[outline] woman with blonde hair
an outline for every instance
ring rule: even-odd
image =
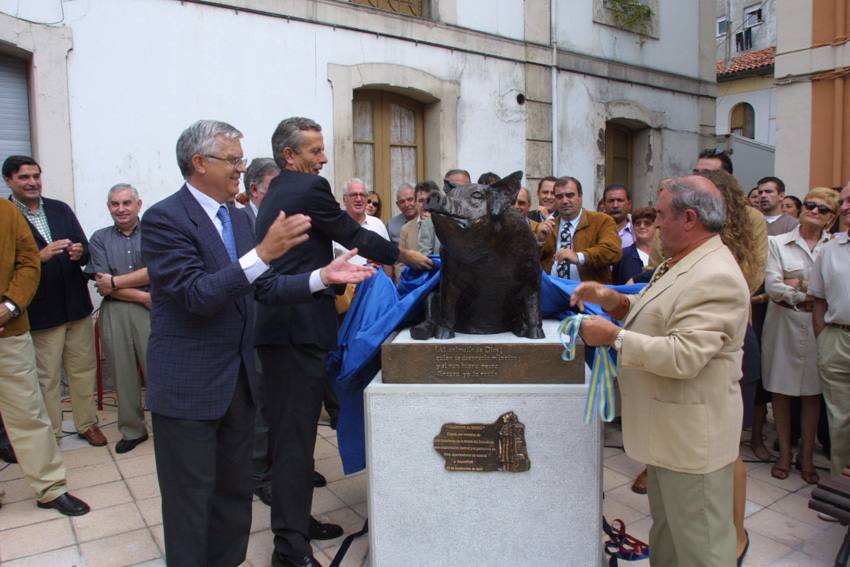
[[[767,226],[762,214],[750,206],[736,178],[722,170],[702,170],[696,173],[710,180],[723,195],[726,205],[726,221],[720,235],[722,241],[733,254],[747,282],[751,296],[758,290],[765,276],[768,243]],[[750,322],[745,339],[742,369],[741,388],[744,410],[743,428],[752,426],[755,396],[761,373],[759,342]],[[744,528],[746,498],[747,468],[740,454],[736,462],[733,489],[733,520],[736,528],[738,560],[739,566],[749,546],[749,537]]]
[[[792,397],[801,397],[801,444],[798,459],[803,480],[810,484],[815,484],[820,480],[813,463],[813,451],[820,411],[821,388],[817,366],[817,346],[812,323],[812,300],[807,294],[810,273],[821,246],[830,240],[829,230],[835,218],[839,200],[836,192],[831,189],[819,187],[811,190],[803,201],[800,224],[788,233],[770,237],[765,290],[770,298],[762,338],[763,350],[764,388],[771,393],[775,423],[779,444],[779,456],[770,474],[777,479],[788,478],[791,466],[790,403]]]

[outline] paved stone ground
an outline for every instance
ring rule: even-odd
[[[128,454],[117,455],[113,446],[120,437],[116,427],[114,411],[102,411],[99,419],[110,442],[108,447],[92,448],[72,434],[61,441],[71,491],[92,505],[92,512],[80,518],[66,518],[57,512],[38,508],[17,464],[0,469],[0,487],[7,493],[0,513],[0,562],[3,567],[45,566],[56,567],[83,565],[88,567],[137,565],[164,566],[161,503],[156,477],[152,442],[146,442]],[[801,567],[831,565],[846,531],[841,525],[821,521],[806,505],[812,487],[804,484],[797,473],[782,482],[769,476],[769,464],[749,464],[748,504],[746,525],[752,542],[745,566],[775,565]],[[360,529],[367,514],[367,473],[344,477],[336,447],[336,433],[326,426],[320,426],[315,456],[317,470],[327,477],[329,486],[315,490],[313,511],[320,519],[341,524],[347,534]],[[643,467],[623,454],[619,428],[607,427],[604,480],[606,518],[622,518],[631,534],[646,542],[651,521],[646,497],[630,492],[631,481]],[[269,508],[254,500],[252,532],[245,566],[268,567],[272,549]],[[368,566],[368,542],[366,536],[354,542],[342,565],[346,567]],[[326,566],[341,545],[342,538],[316,544],[315,555]],[[816,464],[826,466],[826,460],[820,455]],[[648,561],[621,564],[648,565]]]

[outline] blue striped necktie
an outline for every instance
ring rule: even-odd
[[[225,205],[221,205],[217,212],[217,218],[222,222],[222,231],[221,236],[231,261],[237,261],[237,256],[236,245],[231,218]]]

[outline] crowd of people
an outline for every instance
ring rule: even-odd
[[[58,440],[63,436],[60,372],[64,368],[76,433],[94,447],[108,444],[93,409],[96,365],[90,288],[102,297],[98,315],[104,360],[116,384],[120,454],[149,440],[144,410],[151,410],[168,561],[177,565],[237,564],[244,560],[250,529],[252,492],[271,507],[275,565],[316,566],[309,541],[339,537],[343,529],[311,516],[312,490],[327,481],[313,469],[313,449],[323,403],[334,426],[338,407],[325,375],[325,357],[336,348],[337,327],[359,283],[380,269],[398,280],[404,268],[429,269],[441,246],[426,204],[438,185],[429,180],[401,184],[394,194],[399,213],[381,222],[381,196],[357,177],[342,184],[342,207],[320,172],[326,161],[321,125],[305,117],[283,119],[272,137],[272,157],[245,160],[237,128],[218,121],[198,121],[177,140],[177,162],[186,183],[143,214],[138,188],[123,182],[108,189],[105,200],[113,222],[87,238],[69,205],[42,195],[41,168],[30,156],[11,156],[1,169],[12,196],[0,204],[0,409],[11,446],[0,445],[0,457],[19,463],[41,506],[72,516],[88,513],[88,505],[68,493]],[[524,186],[513,203],[537,241],[541,268],[552,277],[579,280],[572,303],[598,302],[618,325],[600,317],[585,319],[581,331],[587,345],[608,345],[618,352],[625,452],[648,467],[634,482],[632,490],[649,495],[653,524],[650,540],[653,565],[739,564],[750,543],[743,525],[747,470],[740,452],[742,428],[752,428],[750,443],[756,458],[773,462],[771,475],[787,479],[795,463],[807,484],[820,480],[813,459],[817,438],[831,457],[831,474],[841,474],[850,454],[850,245],[850,188],[814,188],[801,200],[786,194],[783,180],[766,176],[746,195],[735,178],[728,153],[709,149],[698,156],[690,176],[663,180],[655,204],[634,209],[627,185],[607,185],[596,210],[585,209],[582,182],[573,176],[546,177],[537,182],[537,206]],[[776,457],[763,443],[768,402],[772,405],[777,434]],[[447,170],[443,181],[448,187],[472,183],[468,170]],[[621,296],[609,284],[647,283],[639,296]],[[500,176],[486,171],[476,183],[494,184]]]

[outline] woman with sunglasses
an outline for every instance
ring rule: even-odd
[[[801,397],[801,446],[796,460],[803,480],[814,485],[820,480],[813,463],[813,451],[820,410],[821,389],[817,365],[817,347],[812,325],[812,299],[807,294],[810,273],[821,246],[830,240],[828,229],[832,224],[838,204],[838,196],[833,190],[826,188],[815,188],[805,197],[799,225],[788,233],[770,237],[765,289],[770,298],[762,338],[762,360],[764,388],[772,394],[773,411],[779,444],[779,456],[770,473],[776,479],[788,478],[792,461],[790,431],[790,402],[792,397]]]
[[[368,191],[366,207],[365,211],[367,215],[375,217],[380,218],[381,212],[381,200],[379,194],[373,190]]]
[[[656,232],[656,210],[651,207],[642,207],[632,213],[631,220],[636,241],[630,246],[623,249],[623,255],[621,261],[614,265],[612,269],[613,277],[613,284],[618,285],[632,283],[642,274],[649,263],[653,240]]]

